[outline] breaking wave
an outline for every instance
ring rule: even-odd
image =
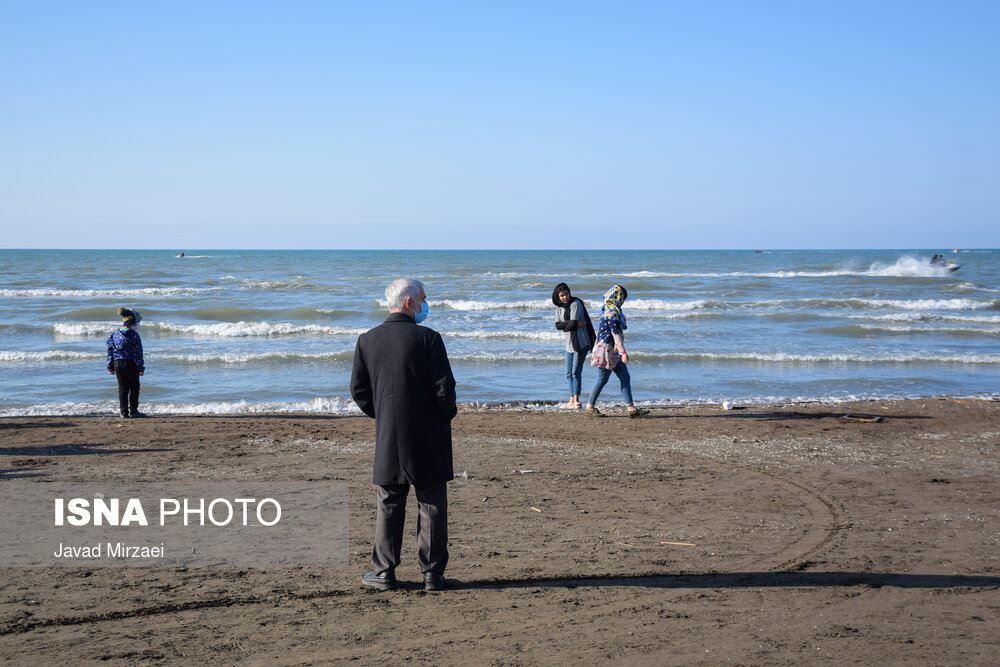
[[[227,415],[304,413],[358,415],[363,414],[353,401],[336,397],[319,397],[306,401],[282,402],[269,402],[225,401],[197,403],[142,402],[143,413],[154,415]],[[72,416],[77,415],[118,415],[118,403],[111,401],[93,402],[73,402],[42,404],[0,409],[0,417]]]
[[[38,362],[75,361],[106,359],[106,352],[89,352],[56,350],[35,352],[0,350],[0,362],[5,363]]]
[[[193,287],[158,287],[156,288],[117,289],[86,290],[80,289],[0,289],[0,297],[27,298],[54,297],[77,298],[101,298],[110,297],[133,298],[190,296],[223,289],[218,287],[197,288]]]

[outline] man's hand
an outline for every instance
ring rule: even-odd
[[[108,370],[108,374],[113,375],[114,375],[114,371],[112,370]]]

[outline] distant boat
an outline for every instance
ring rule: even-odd
[[[953,252],[955,253],[959,253],[962,252],[958,249],[954,249]]]
[[[185,253],[183,251],[176,255],[177,258],[181,258],[185,257]]]

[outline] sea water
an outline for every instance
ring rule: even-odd
[[[386,318],[385,285],[398,275],[424,281],[431,314],[424,324],[443,334],[463,404],[535,406],[544,409],[568,398],[563,335],[554,328],[553,285],[565,280],[597,320],[604,291],[617,282],[628,289],[626,343],[635,400],[644,405],[733,402],[737,404],[912,397],[997,395],[1000,362],[1000,250],[944,251],[945,257],[963,265],[956,273],[928,262],[935,250],[832,251],[233,251],[179,249],[175,251],[0,250],[0,415],[117,414],[117,384],[106,371],[105,340],[118,323],[118,306],[140,310],[147,371],[142,380],[141,409],[151,414],[212,414],[301,411],[328,413],[356,412],[348,387],[356,337]],[[602,403],[622,402],[614,377],[601,395]],[[582,383],[586,396],[597,373],[586,364]]]

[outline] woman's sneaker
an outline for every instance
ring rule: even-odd
[[[636,409],[628,413],[629,418],[640,418],[646,416],[651,412],[647,409],[643,408],[636,408]]]

